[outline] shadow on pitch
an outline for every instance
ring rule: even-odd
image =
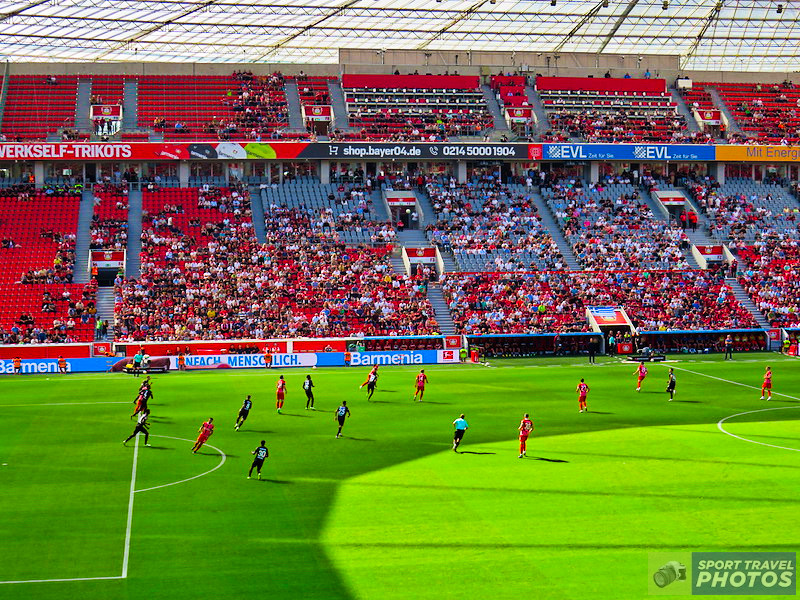
[[[531,459],[541,461],[556,463],[569,463],[569,461],[561,459],[554,459],[542,457],[531,457]]]
[[[151,446],[147,447],[152,450],[174,450],[175,448],[166,447],[158,446]]]
[[[376,440],[369,438],[360,438],[348,436],[343,435],[342,438],[355,441],[360,441],[373,442]]]
[[[271,479],[264,478],[259,481],[266,483],[281,484],[293,484],[294,482],[287,480],[285,480]]]
[[[282,413],[280,413],[282,417],[283,416],[298,417],[305,418],[311,418],[310,415],[306,414],[283,413]]]
[[[696,400],[672,400],[672,402],[683,403],[688,403],[699,404],[703,402]]]
[[[495,452],[486,452],[466,451],[456,451],[461,454],[482,455],[494,455],[497,453]]]
[[[612,412],[608,412],[600,411],[593,410],[591,411],[587,411],[587,413],[592,414],[607,415],[611,415],[616,414]]]
[[[425,400],[424,399],[420,401],[419,400],[419,404],[425,404],[444,405],[449,405],[452,403],[446,402],[431,401]]]

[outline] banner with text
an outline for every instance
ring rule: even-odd
[[[651,161],[714,161],[716,157],[716,150],[715,146],[691,145],[654,144],[560,144],[544,143],[543,148],[543,160],[564,160],[587,161],[598,160]]]

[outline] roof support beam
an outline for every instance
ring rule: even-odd
[[[307,32],[323,23],[327,20],[338,15],[359,2],[359,0],[348,0],[314,22],[298,30],[297,32],[290,35],[271,47],[267,52],[256,58],[256,62],[262,60],[274,53],[282,47],[297,38],[303,35]]]
[[[700,44],[704,38],[708,30],[711,26],[718,18],[723,7],[723,0],[719,0],[715,6],[705,19],[702,28],[685,55],[681,59],[681,66],[683,69],[697,50]]]
[[[416,50],[425,50],[429,44],[447,32],[453,27],[479,10],[483,5],[487,3],[487,0],[479,0],[479,1],[460,13],[428,40],[416,47]]]
[[[114,47],[95,58],[95,60],[101,60],[111,53],[127,45],[135,42],[170,25],[180,19],[190,15],[201,11],[217,2],[217,0],[207,0],[178,14],[174,17],[162,23],[159,23],[139,32],[123,41],[119,43]]]
[[[601,54],[608,44],[616,34],[619,29],[636,6],[639,0],[631,0],[624,11],[615,23],[611,30],[604,39],[600,47],[597,52],[598,55]]]
[[[598,4],[584,15],[581,19],[567,34],[558,45],[554,48],[553,53],[559,53],[562,49],[577,33],[583,26],[587,24],[597,15],[604,4],[605,0],[601,0]]]

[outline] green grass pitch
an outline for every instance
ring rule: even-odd
[[[643,598],[648,595],[649,553],[710,550],[796,551],[800,533],[796,510],[800,480],[800,369],[796,359],[757,353],[726,363],[716,356],[676,357],[671,365],[651,365],[642,392],[635,393],[634,365],[603,357],[595,367],[572,358],[495,361],[489,367],[470,365],[426,366],[430,381],[423,404],[411,402],[415,367],[383,367],[374,403],[358,390],[367,368],[314,370],[318,411],[306,411],[301,382],[308,370],[287,370],[288,392],[283,416],[275,413],[274,392],[278,371],[198,371],[154,376],[151,448],[120,444],[134,429],[129,417],[138,381],[127,375],[2,376],[0,402],[0,581],[47,580],[38,583],[0,583],[0,599],[56,600],[301,599],[368,599]],[[263,437],[271,451],[260,481],[246,479],[252,451]],[[524,412],[530,412],[535,424],[526,459],[518,459],[517,426]],[[214,416],[217,433],[197,456],[189,452],[201,421]],[[452,421],[463,411],[470,425],[459,455],[451,452]],[[765,364],[773,366],[776,398],[770,403],[758,399]],[[590,386],[589,413],[579,414],[574,388],[582,376]],[[339,440],[332,411],[345,399],[353,412]],[[232,430],[237,411],[248,392],[255,406],[240,433]],[[677,367],[677,399],[670,403],[664,391],[668,366]]]

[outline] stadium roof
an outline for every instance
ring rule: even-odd
[[[698,70],[766,71],[800,71],[797,0],[599,0],[595,1],[573,0],[278,0],[275,4],[264,0],[34,0],[23,2],[0,0],[0,56],[11,61],[104,61],[337,63],[339,48],[382,50],[452,50],[624,54],[680,54],[682,68]]]

